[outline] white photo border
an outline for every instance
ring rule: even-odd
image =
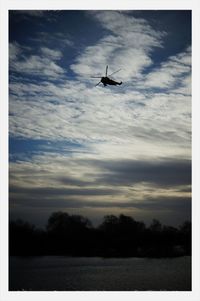
[[[200,288],[199,284],[200,274],[200,135],[199,131],[200,125],[199,119],[200,85],[198,82],[200,78],[200,42],[199,38],[200,18],[200,8],[198,0],[175,0],[171,1],[131,0],[100,0],[96,1],[90,0],[67,0],[69,1],[51,0],[47,1],[41,0],[30,1],[24,0],[0,0],[0,56],[1,60],[0,67],[0,78],[1,86],[0,91],[1,95],[0,100],[1,105],[0,116],[1,135],[0,136],[0,180],[0,240],[0,301],[19,300],[46,300],[50,301],[59,300],[79,300],[84,301],[108,299],[119,300],[123,298],[127,300],[152,300],[173,301],[177,300],[186,301],[196,301],[200,300]],[[8,218],[9,214],[8,209],[8,81],[8,14],[11,9],[52,10],[124,10],[192,10],[192,229],[192,292],[153,292],[149,291],[119,292],[17,292],[8,291]]]

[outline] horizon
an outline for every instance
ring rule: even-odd
[[[76,214],[71,214],[73,215],[68,214],[68,212],[64,211],[55,211],[51,213],[51,214],[48,218],[45,224],[44,224],[40,226],[30,222],[28,220],[24,220],[19,218],[14,219],[10,219],[9,221],[10,225],[11,223],[15,223],[17,224],[22,222],[22,224],[24,223],[34,227],[34,229],[43,230],[45,231],[47,228],[48,223],[51,216],[56,213],[67,213],[69,216],[70,217],[78,216],[88,220],[91,225],[91,227],[95,229],[102,225],[108,216],[109,217],[115,217],[118,219],[122,216],[130,218],[135,222],[138,223],[143,223],[144,225],[147,229],[152,225],[153,225],[155,221],[159,223],[163,229],[165,227],[170,227],[174,228],[178,230],[179,229],[186,223],[191,223],[191,220],[186,220],[181,223],[181,224],[174,226],[173,226],[169,224],[164,224],[160,222],[161,221],[153,217],[152,220],[150,222],[146,223],[142,220],[135,220],[133,216],[121,214],[119,212],[119,215],[111,215],[113,214],[102,216],[102,219],[97,222],[99,223],[94,223],[86,216],[84,216]]]

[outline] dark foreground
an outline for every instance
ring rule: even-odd
[[[38,257],[10,257],[9,290],[14,291],[22,290],[29,291],[120,291],[186,291],[191,291],[191,257],[187,256],[172,258],[106,258],[95,257],[91,258],[81,257],[48,256]]]

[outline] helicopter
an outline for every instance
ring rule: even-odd
[[[108,78],[112,75],[120,71],[121,69],[118,70],[114,72],[109,75],[107,75],[108,73],[108,66],[107,64],[106,69],[105,76],[100,76],[102,77],[96,76],[90,77],[92,78],[101,78],[101,80],[94,86],[98,86],[101,82],[104,86],[104,87],[108,85],[121,85],[122,83],[123,82],[119,82],[112,80],[114,79]]]

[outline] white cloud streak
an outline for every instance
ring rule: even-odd
[[[50,59],[55,60],[60,60],[62,58],[62,54],[61,51],[57,50],[50,49],[46,47],[41,47],[41,51],[43,55],[44,55]]]
[[[145,86],[155,88],[172,88],[176,85],[182,81],[184,81],[187,76],[187,80],[189,78],[188,77],[191,73],[191,50],[189,47],[186,51],[181,53],[176,56],[173,56],[168,59],[168,61],[162,63],[160,67],[154,70],[149,74],[146,77],[145,82]],[[188,90],[187,94],[189,94],[190,90]]]
[[[27,56],[21,55],[23,51],[23,47],[16,43],[10,43],[10,71],[12,71],[31,76],[37,76],[45,78],[54,79],[62,77],[65,72],[62,67],[57,64],[56,61],[61,59],[62,55],[61,51],[50,49],[46,47],[42,47],[41,50],[42,55],[31,54]]]

